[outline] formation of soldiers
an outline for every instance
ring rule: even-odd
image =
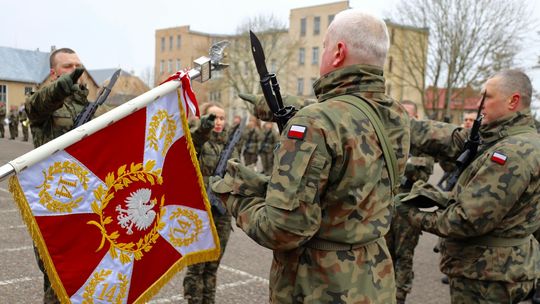
[[[8,125],[9,135],[9,139],[13,140],[18,139],[19,135],[19,125],[21,126],[22,134],[22,138],[21,140],[25,142],[29,140],[29,121],[26,113],[24,109],[24,105],[19,108],[12,108],[9,112],[7,112],[4,104],[0,104],[0,138],[5,138],[7,134],[5,130],[5,126]]]

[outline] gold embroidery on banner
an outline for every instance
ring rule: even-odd
[[[106,301],[110,303],[121,304],[127,295],[127,287],[128,283],[127,275],[118,272],[117,277],[120,282],[109,287],[109,283],[102,284],[103,287],[100,292],[96,299],[102,301]],[[93,304],[96,291],[97,287],[111,275],[112,270],[108,269],[104,269],[93,274],[92,278],[84,290],[83,297],[83,304]]]
[[[92,211],[100,217],[100,221],[90,221],[86,223],[97,226],[101,230],[102,238],[100,245],[97,249],[96,252],[102,249],[107,240],[110,244],[109,253],[113,259],[119,258],[123,264],[130,262],[134,256],[135,260],[140,260],[143,256],[143,252],[148,252],[159,237],[158,233],[166,224],[160,221],[165,212],[165,208],[162,208],[166,199],[161,195],[159,210],[154,221],[154,226],[150,231],[136,242],[122,243],[116,242],[120,235],[119,231],[108,232],[105,226],[113,222],[112,216],[103,217],[103,211],[114,197],[114,193],[119,190],[126,188],[132,183],[138,181],[148,182],[152,185],[156,184],[160,185],[164,182],[161,173],[161,169],[153,170],[155,164],[155,160],[150,160],[144,166],[140,163],[136,164],[132,163],[128,171],[126,164],[122,166],[115,173],[111,172],[106,176],[105,183],[108,189],[104,189],[101,184],[94,192],[95,201],[91,203]]]
[[[83,198],[84,197],[78,197],[74,199],[71,191],[69,190],[77,187],[77,181],[71,180],[62,174],[70,174],[76,177],[85,191],[88,190],[89,172],[75,162],[68,161],[58,162],[53,163],[48,169],[42,171],[44,178],[44,182],[35,188],[41,189],[38,195],[40,199],[40,203],[50,211],[62,213],[71,213],[73,209],[78,207]],[[63,202],[54,198],[49,192],[52,187],[51,183],[55,180],[55,175],[60,175],[54,194],[55,196],[69,199],[69,202]]]
[[[173,245],[179,247],[187,246],[196,241],[202,230],[202,221],[197,214],[193,211],[188,209],[182,208],[178,208],[170,215],[169,220],[171,221],[176,220],[179,226],[174,228],[174,226],[169,229],[168,237]],[[176,236],[181,235],[178,237]]]
[[[155,151],[159,151],[159,141],[165,137],[165,140],[162,146],[162,155],[165,156],[166,152],[172,144],[174,137],[176,133],[177,126],[176,122],[173,118],[173,115],[169,115],[167,111],[162,109],[152,116],[149,126],[148,134],[147,138],[149,143],[148,143],[151,149],[152,147]],[[158,139],[157,131],[163,121],[165,125],[162,126]]]
[[[92,278],[88,284],[85,288],[83,295],[83,304],[90,304],[94,303],[93,298],[94,295],[98,284],[105,280],[112,272],[112,270],[108,269],[104,269],[93,274]]]

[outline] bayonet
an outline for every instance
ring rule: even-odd
[[[257,36],[251,31],[250,32],[251,48],[256,67],[260,77],[260,81],[263,94],[270,109],[273,113],[274,119],[276,122],[281,133],[288,120],[296,113],[296,109],[291,106],[284,107],[278,81],[276,75],[268,72],[265,61],[265,57],[263,48]]]

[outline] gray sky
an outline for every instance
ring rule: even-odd
[[[44,0],[4,0],[0,6],[2,14],[0,21],[0,45],[25,49],[48,51],[51,45],[58,47],[70,47],[76,50],[87,68],[92,69],[121,67],[126,70],[132,70],[139,74],[143,69],[153,66],[155,45],[154,36],[157,29],[186,25],[190,25],[192,30],[212,33],[231,34],[235,32],[237,26],[251,16],[272,14],[288,24],[289,9],[333,2],[336,0],[203,0],[130,0]],[[350,5],[355,8],[363,8],[385,18],[399,0],[351,0]],[[521,57],[528,61],[536,59],[540,52],[539,43],[524,50]],[[536,20],[540,19],[540,2],[532,1],[531,11],[535,12]],[[531,36],[539,37],[532,31]]]

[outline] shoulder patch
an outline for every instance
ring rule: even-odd
[[[507,160],[507,156],[501,153],[502,152],[495,151],[491,157],[491,159],[492,161],[501,165],[503,165],[505,164]]]
[[[290,128],[287,134],[287,137],[291,139],[294,139],[303,140],[305,136],[307,129],[307,127],[300,125],[293,124]]]

